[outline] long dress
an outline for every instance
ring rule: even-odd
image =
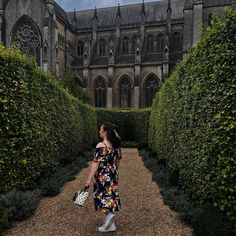
[[[121,209],[120,195],[119,194],[118,185],[119,171],[117,162],[122,158],[121,152],[121,148],[115,149],[104,147],[98,147],[94,153],[93,160],[91,160],[95,162],[99,162],[98,168],[94,176],[95,182],[93,187],[94,193],[94,202],[95,210],[102,214],[103,213],[113,212],[118,211]]]

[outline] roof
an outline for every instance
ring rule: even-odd
[[[135,56],[134,54],[132,55],[120,55],[120,56],[116,58],[116,63],[119,64],[134,63],[135,63]]]
[[[9,0],[3,0],[1,4],[2,4],[1,8],[2,6],[4,10],[7,4],[8,4]]]
[[[71,22],[69,17],[68,16],[68,15],[65,10],[61,7],[55,2],[55,10],[56,16],[57,16],[63,20],[63,22],[67,24],[67,25],[71,25]]]
[[[146,22],[162,21],[166,21],[167,17],[166,11],[168,6],[168,0],[161,0],[163,1],[158,1],[146,3],[145,2]],[[126,5],[120,6],[121,20],[121,24],[125,25],[126,24],[133,24],[141,22],[141,17],[142,3],[138,4]],[[98,22],[98,27],[105,27],[115,25],[116,16],[118,7],[97,8]],[[78,21],[78,25],[74,25],[75,28],[80,29],[87,28],[91,28],[93,23],[94,9],[87,10],[75,11]],[[178,19],[183,18],[184,0],[171,0],[172,15],[172,19]],[[70,22],[72,22],[74,12],[66,12]]]
[[[77,57],[72,64],[72,66],[83,66],[83,58],[81,57]]]

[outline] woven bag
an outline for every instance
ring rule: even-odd
[[[75,193],[74,197],[73,198],[74,203],[78,205],[79,206],[83,207],[85,204],[89,194],[88,191],[88,187],[84,187],[81,191]]]

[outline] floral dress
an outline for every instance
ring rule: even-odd
[[[98,147],[94,153],[93,162],[99,162],[99,165],[94,177],[95,178],[94,189],[94,200],[95,210],[101,213],[106,213],[110,212],[119,211],[121,207],[121,205],[118,187],[118,167],[117,162],[121,157],[121,152],[120,148],[116,149],[109,148],[105,147]]]

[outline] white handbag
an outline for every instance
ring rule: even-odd
[[[74,197],[73,198],[74,203],[82,207],[84,206],[88,197],[89,193],[88,192],[88,188],[90,187],[85,187],[80,191],[75,193]]]

